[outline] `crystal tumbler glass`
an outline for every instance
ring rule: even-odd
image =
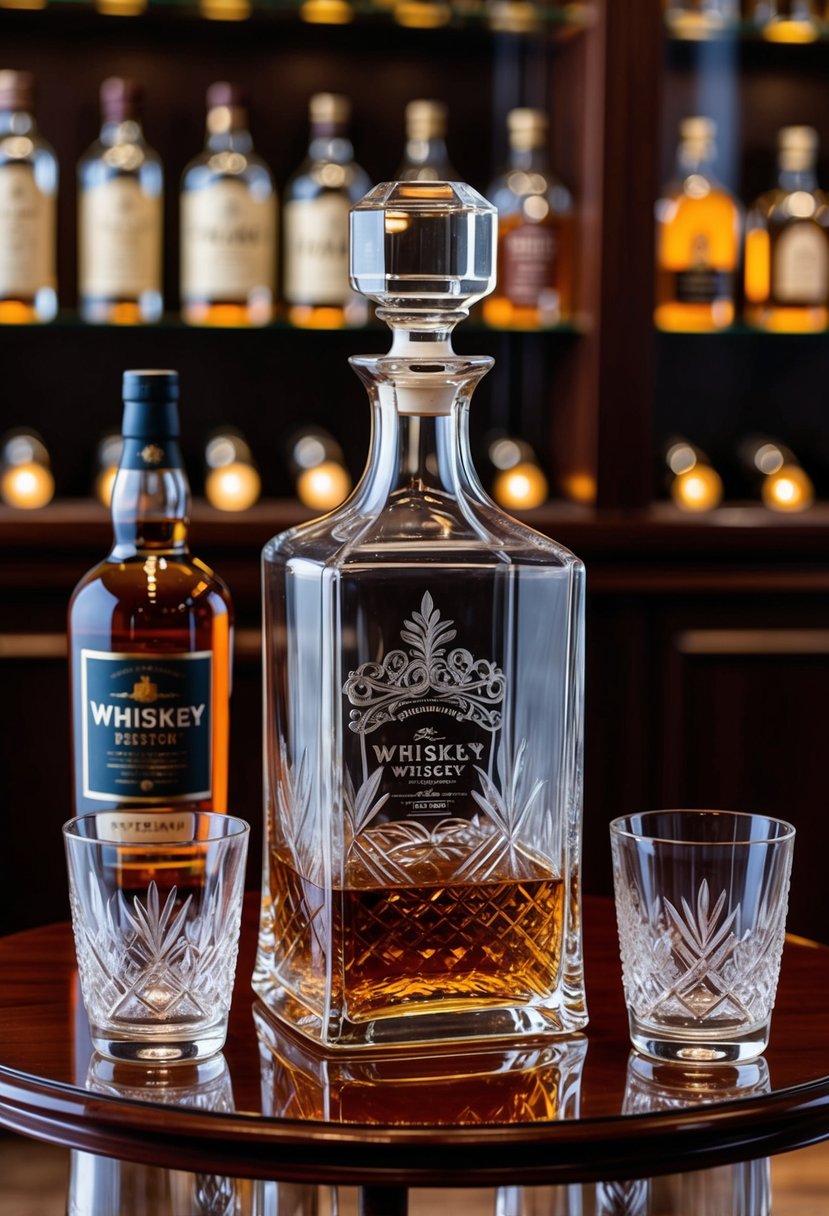
[[[707,810],[666,810],[623,817],[610,823],[616,905],[625,992],[633,1047],[658,1059],[705,1063],[747,1060],[760,1055],[767,1045],[782,952],[795,830],[789,823],[763,816]]]
[[[197,1060],[217,1053],[224,1045],[237,956],[249,827],[244,821],[224,814],[184,811],[160,817],[149,812],[123,810],[88,814],[64,824],[72,917],[81,989],[95,1049],[114,1059],[162,1063]]]

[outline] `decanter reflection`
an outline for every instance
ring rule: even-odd
[[[263,553],[265,682],[266,844],[261,930],[254,988],[278,1016],[324,1046],[406,1045],[572,1032],[586,1025],[580,937],[579,886],[584,567],[567,550],[509,518],[487,497],[474,472],[467,443],[470,394],[493,361],[454,355],[452,328],[494,284],[494,210],[481,196],[459,183],[405,182],[378,187],[352,210],[352,283],[374,301],[395,335],[389,356],[350,360],[373,400],[374,425],[369,466],[351,498],[336,512],[274,538]]]
[[[342,1123],[397,1125],[458,1125],[509,1124],[576,1118],[579,1113],[581,1079],[588,1041],[581,1037],[527,1046],[408,1051],[378,1049],[370,1054],[326,1053],[273,1018],[259,1001],[252,1010],[259,1043],[263,1113],[281,1118],[323,1120]]]

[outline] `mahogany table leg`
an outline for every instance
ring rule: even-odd
[[[407,1216],[408,1210],[408,1188],[402,1187],[363,1186],[360,1190],[360,1199],[359,1212],[360,1216]]]

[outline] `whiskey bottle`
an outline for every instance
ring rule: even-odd
[[[111,500],[114,543],[109,555],[85,575],[73,592],[68,610],[75,811],[128,808],[158,812],[171,807],[223,811],[227,809],[229,712],[232,630],[232,607],[227,587],[203,562],[191,556],[187,543],[189,490],[179,448],[178,377],[172,370],[125,371],[124,376],[123,450]]]
[[[675,176],[656,205],[656,296],[654,320],[657,327],[664,330],[712,331],[730,326],[734,322],[736,284],[740,253],[742,210],[734,197],[717,179],[714,172],[716,126],[713,121],[704,117],[691,117],[682,121]]]
[[[798,126],[781,129],[778,138],[779,185],[755,201],[747,217],[745,247],[745,315],[748,323],[767,330],[787,332],[812,332],[825,329],[829,324],[829,199],[818,186],[815,169],[818,145],[817,132],[811,127]]]
[[[162,281],[163,170],[159,157],[145,142],[141,123],[143,94],[140,85],[131,80],[114,77],[103,81],[100,92],[102,123],[99,139],[92,145],[78,165],[79,203],[79,292],[81,313],[87,321],[129,324],[159,321],[163,310]]]
[[[183,319],[192,324],[223,326],[264,325],[273,318],[276,274],[276,192],[269,168],[253,149],[243,91],[236,85],[218,81],[207,90],[207,133],[205,150],[184,169],[181,199],[181,303]]]
[[[31,323],[53,320],[57,311],[56,272],[56,202],[58,182],[58,164],[53,150],[38,132],[33,112],[34,80],[30,72],[3,70],[0,74],[0,323]]]
[[[508,113],[510,156],[508,170],[491,184],[487,194],[499,212],[497,286],[482,308],[485,321],[493,326],[531,329],[554,325],[570,318],[573,310],[574,253],[575,233],[572,198],[568,189],[552,174],[547,153],[547,116],[540,110],[517,108]]]
[[[495,209],[466,184],[410,182],[378,185],[351,212],[351,261],[353,286],[381,305],[377,313],[394,331],[389,355],[351,359],[372,400],[374,427],[367,471],[342,508],[272,539],[263,552],[266,855],[260,939],[254,986],[274,1014],[324,1046],[360,1046],[571,1033],[586,1023],[580,940],[579,888],[583,637],[583,566],[569,551],[505,515],[486,495],[472,467],[468,437],[469,397],[493,360],[453,353],[452,328],[494,284]]]
[[[445,140],[447,120],[447,108],[443,103],[432,100],[412,100],[406,107],[405,115],[406,131],[406,142],[403,159],[396,175],[397,180],[446,181],[458,180],[458,175],[450,162]]]
[[[348,135],[351,102],[344,96],[322,93],[311,97],[309,105],[311,136],[307,157],[286,185],[284,216],[284,254],[285,272],[284,293],[289,321],[296,326],[315,328],[336,328],[366,323],[368,312],[366,301],[350,290],[348,269],[348,208],[366,193],[371,185],[366,173],[355,161],[353,147]]]

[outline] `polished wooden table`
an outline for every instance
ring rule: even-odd
[[[71,930],[63,923],[0,939],[0,1125],[63,1146],[130,1161],[241,1177],[348,1184],[364,1187],[364,1212],[402,1213],[404,1187],[528,1185],[651,1177],[771,1155],[829,1138],[829,949],[796,939],[787,940],[770,1047],[760,1065],[701,1069],[649,1065],[629,1052],[613,906],[607,899],[585,901],[585,952],[590,1021],[587,1033],[567,1040],[421,1056],[401,1051],[325,1057],[272,1023],[249,989],[256,935],[256,898],[247,899],[234,1003],[224,1063],[139,1070],[93,1062],[79,998]]]

